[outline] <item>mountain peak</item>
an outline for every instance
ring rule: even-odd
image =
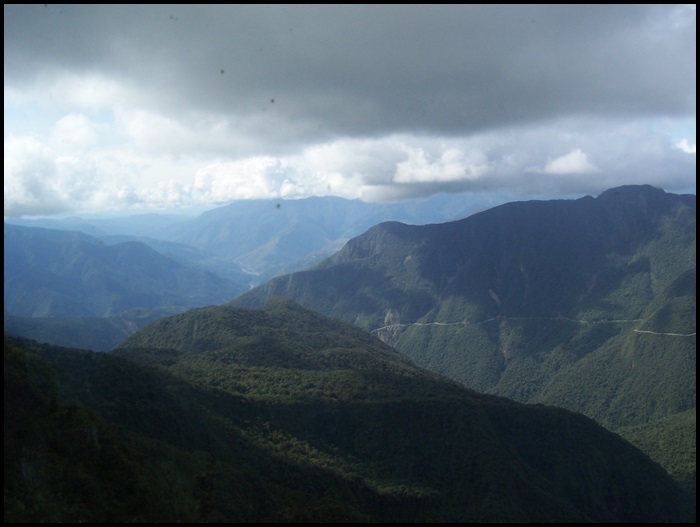
[[[651,204],[662,204],[669,196],[664,190],[648,185],[627,185],[606,190],[598,196],[597,201],[602,203],[623,204],[635,206],[641,205],[645,207]]]
[[[654,195],[658,196],[665,195],[665,191],[656,187],[646,184],[642,184],[640,185],[625,185],[611,188],[601,193],[598,197],[600,199],[605,199],[644,195],[649,196]]]

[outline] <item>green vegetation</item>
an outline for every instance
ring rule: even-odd
[[[151,309],[136,308],[128,310],[118,315],[109,317],[53,317],[20,317],[4,315],[4,331],[6,335],[19,336],[42,342],[54,344],[60,346],[98,351],[110,351],[129,335],[138,329],[157,319],[183,311],[183,308],[164,307]]]
[[[678,196],[647,186],[628,186],[609,190],[597,198],[504,204],[457,222],[417,227],[393,223],[381,224],[352,240],[338,253],[311,270],[277,278],[236,298],[231,304],[257,308],[274,295],[284,296],[318,312],[330,315],[367,329],[419,365],[480,391],[524,402],[554,405],[587,415],[612,430],[646,423],[696,408],[696,196]]]
[[[200,471],[207,466],[207,456],[202,453],[187,454],[104,421],[92,409],[82,406],[60,404],[58,393],[64,385],[40,354],[9,344],[6,339],[4,352],[5,470],[5,522],[126,522],[161,521],[195,521],[193,502]]]
[[[662,469],[639,451],[585,417],[551,407],[528,405],[477,393],[420,368],[372,336],[354,326],[317,315],[289,302],[273,301],[262,312],[227,307],[203,308],[160,320],[132,335],[113,353],[78,351],[14,339],[5,341],[5,521],[333,522],[634,521],[694,521],[692,502]]]
[[[415,227],[394,223],[380,224],[313,269],[276,279],[239,297],[234,303],[263,310],[219,306],[194,310],[154,322],[129,337],[111,354],[79,351],[14,339],[5,341],[5,521],[160,521],[263,522],[286,521],[436,522],[535,521],[540,522],[695,521],[696,281],[695,277],[695,196],[673,196],[649,187],[626,187],[576,201],[513,203],[453,223]],[[318,316],[305,307],[346,321]],[[84,330],[100,332],[85,321]]]
[[[667,468],[669,472],[676,480],[680,482],[690,496],[696,497],[696,409],[690,410],[651,421],[644,425],[620,428],[618,432],[621,436],[644,451],[650,458]]]

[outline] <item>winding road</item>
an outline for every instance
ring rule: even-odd
[[[471,324],[474,325],[479,325],[498,320],[563,320],[576,323],[592,325],[597,324],[630,323],[628,322],[641,322],[645,319],[627,319],[605,320],[593,321],[573,319],[566,317],[512,317],[499,316],[474,323],[464,321],[447,323],[443,322],[436,322],[422,323],[418,322],[407,324],[390,324],[370,331],[370,334],[384,330],[389,330],[401,327],[418,326],[429,326],[433,325],[438,326],[465,325]],[[667,332],[657,332],[645,330],[633,329],[637,333],[651,334],[664,336],[687,337],[697,336],[695,332],[686,334]]]

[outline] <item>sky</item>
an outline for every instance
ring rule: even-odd
[[[649,184],[674,193],[696,193],[696,5],[171,5],[4,5],[4,214],[6,218],[114,211],[172,210],[218,206],[238,199],[267,198],[278,199],[330,195],[381,203],[445,193],[502,194],[516,201],[531,196],[558,198],[598,193],[624,184]]]

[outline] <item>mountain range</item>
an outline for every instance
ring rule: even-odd
[[[220,306],[202,308],[161,319],[132,335],[110,354],[73,350],[16,339],[5,339],[5,522],[172,522],[694,522],[693,502],[661,468],[632,445],[584,416],[546,405],[527,405],[476,392],[416,366],[391,347],[354,326],[319,315],[288,302],[273,300],[262,311]]]
[[[76,232],[24,227],[4,223],[4,314],[29,317],[66,316],[113,316],[134,308],[164,310],[164,313],[223,302],[242,291],[243,287],[210,272],[178,262],[161,254],[141,242],[130,242],[108,245],[95,237]]]
[[[389,220],[420,224],[440,222],[460,218],[506,200],[505,196],[451,195],[440,194],[426,199],[379,204],[328,196],[302,199],[256,200],[241,200],[206,211],[194,217],[168,214],[142,214],[119,217],[80,217],[31,219],[9,218],[6,223],[27,227],[37,227],[82,232],[109,244],[140,240],[164,255],[188,262],[196,262],[217,273],[250,284],[260,283],[277,274],[300,269],[333,253],[349,239],[362,233],[375,224]]]
[[[489,203],[485,199],[458,195],[439,195],[426,200],[413,200],[392,204],[377,204],[331,197],[319,197],[297,200],[261,200],[239,201],[206,212],[196,217],[161,214],[144,214],[120,217],[5,219],[4,321],[6,332],[65,346],[107,351],[136,329],[157,318],[189,308],[226,302],[256,284],[284,271],[302,268],[331,254],[351,237],[388,218],[423,223],[461,217]]]
[[[97,299],[110,291],[104,277],[117,276],[128,285],[134,268],[127,256],[140,253],[146,245],[107,232],[101,239],[57,231],[60,241],[31,244],[31,250],[9,251],[26,259],[8,266],[7,223],[5,331],[58,344],[57,334],[67,339],[59,344],[94,349],[110,349],[132,332],[109,359],[64,350],[38,353],[37,360],[51,359],[48,368],[59,368],[59,392],[80,390],[92,383],[72,378],[72,367],[62,371],[58,358],[76,353],[90,362],[109,361],[118,368],[145,368],[173,376],[188,386],[256,402],[247,422],[267,422],[257,411],[283,401],[284,413],[303,399],[306,408],[338,402],[337,384],[348,400],[363,399],[364,391],[381,412],[389,412],[374,399],[390,393],[400,400],[427,389],[404,385],[404,376],[433,379],[438,393],[449,384],[510,416],[494,435],[525,459],[524,471],[540,481],[520,480],[540,497],[527,496],[522,504],[521,493],[495,505],[505,515],[493,516],[483,508],[459,513],[456,498],[445,498],[454,490],[421,478],[417,510],[366,474],[393,470],[401,456],[416,456],[412,447],[389,456],[391,469],[378,468],[353,449],[349,457],[370,469],[368,473],[348,469],[346,464],[339,473],[358,475],[362,490],[344,482],[328,503],[347,520],[386,521],[405,517],[384,507],[407,507],[407,521],[548,521],[532,511],[540,507],[565,521],[632,521],[598,496],[572,485],[563,474],[595,480],[590,474],[580,474],[568,454],[555,454],[569,468],[547,484],[540,480],[554,477],[527,462],[540,462],[551,468],[553,460],[524,448],[547,436],[539,427],[527,440],[513,436],[510,419],[527,424],[533,415],[584,415],[632,443],[664,468],[682,488],[681,494],[695,497],[695,195],[673,195],[647,185],[613,188],[594,198],[506,203],[450,222],[416,225],[394,221],[379,223],[351,239],[329,258],[320,259],[334,244],[351,235],[351,229],[330,230],[322,225],[343,223],[332,207],[320,207],[308,229],[302,228],[311,201],[288,207],[288,201],[264,204],[269,210],[255,221],[230,221],[236,207],[223,208],[188,224],[186,222],[170,232],[180,240],[154,240],[168,255],[156,252],[161,266],[214,277],[239,286],[232,279],[245,265],[257,266],[261,285],[218,301],[220,305],[155,320],[183,310],[193,291],[182,290],[185,301],[168,313],[157,298],[151,308],[140,307],[140,301],[99,313],[113,317],[15,317],[8,299],[29,297],[31,286],[8,298],[8,268],[11,278],[35,267],[53,288],[51,271],[67,268],[78,289],[83,275],[98,285],[86,297]],[[78,402],[97,410],[100,426],[128,422],[137,405],[128,403],[118,418],[105,410],[122,404],[116,395],[101,407],[82,397],[58,398],[48,407]],[[278,440],[295,452],[317,452],[296,435],[303,432],[293,427],[261,442],[268,446]],[[247,464],[247,474],[258,474],[259,492],[287,486],[258,472],[275,471]],[[455,415],[433,424],[426,416],[444,406],[406,408],[441,430],[450,430]],[[307,269],[263,281],[265,274],[299,266],[298,255],[284,249],[306,251]],[[324,450],[323,461],[337,468],[327,452],[340,452],[347,446],[336,434]],[[173,441],[139,425],[135,441]],[[571,496],[558,493],[553,502],[551,492],[558,485],[586,497],[571,508]],[[230,248],[234,227],[250,233],[248,246],[239,236],[240,253]],[[135,277],[136,295],[154,284],[153,273]],[[230,426],[208,403],[191,412],[211,415],[220,426]],[[391,475],[401,492],[414,497],[405,473]],[[360,333],[315,317],[307,309],[352,324]],[[377,351],[370,368],[361,352],[383,342],[392,347]],[[217,433],[197,440],[199,446],[226,443]],[[364,372],[338,374],[336,360]],[[284,465],[318,466],[306,459],[285,460]],[[232,262],[227,279],[212,270]],[[274,233],[275,214],[283,234],[261,243]],[[434,510],[421,499],[441,495]],[[273,509],[292,499],[285,489]],[[324,413],[321,421],[349,430]],[[18,344],[31,357],[37,344]],[[377,387],[367,371],[379,367]],[[254,518],[221,511],[222,518]],[[154,405],[172,417],[181,411]],[[291,413],[309,428],[297,406]],[[512,460],[496,462],[516,472]],[[307,489],[299,491],[308,499],[319,494]],[[592,459],[609,459],[598,452],[588,451]],[[258,506],[254,517],[270,519]],[[84,265],[99,252],[98,265]],[[439,449],[438,440],[426,440],[431,449]],[[508,485],[497,476],[493,489]],[[367,509],[363,496],[380,507]],[[318,373],[328,367],[334,372],[326,378]],[[328,331],[341,342],[329,344]],[[407,440],[382,432],[403,445]],[[161,460],[172,472],[172,458]],[[60,302],[36,302],[33,305],[60,305]],[[127,264],[113,269],[103,262]],[[442,460],[428,461],[449,470]],[[366,415],[376,428],[379,418]],[[553,442],[569,444],[558,434]],[[163,381],[171,387],[175,381],[166,376]]]
[[[339,252],[310,269],[278,277],[235,298],[231,304],[256,309],[275,296],[291,299],[310,309],[351,322],[379,336],[417,364],[458,381],[478,391],[530,403],[554,404],[587,415],[612,430],[652,424],[657,420],[693,411],[692,443],[681,456],[694,455],[694,415],[696,392],[696,208],[694,195],[673,195],[649,186],[628,186],[608,190],[599,196],[570,200],[536,201],[505,204],[454,222],[416,227],[395,222],[380,224],[348,242]],[[695,486],[695,461],[680,478]]]

